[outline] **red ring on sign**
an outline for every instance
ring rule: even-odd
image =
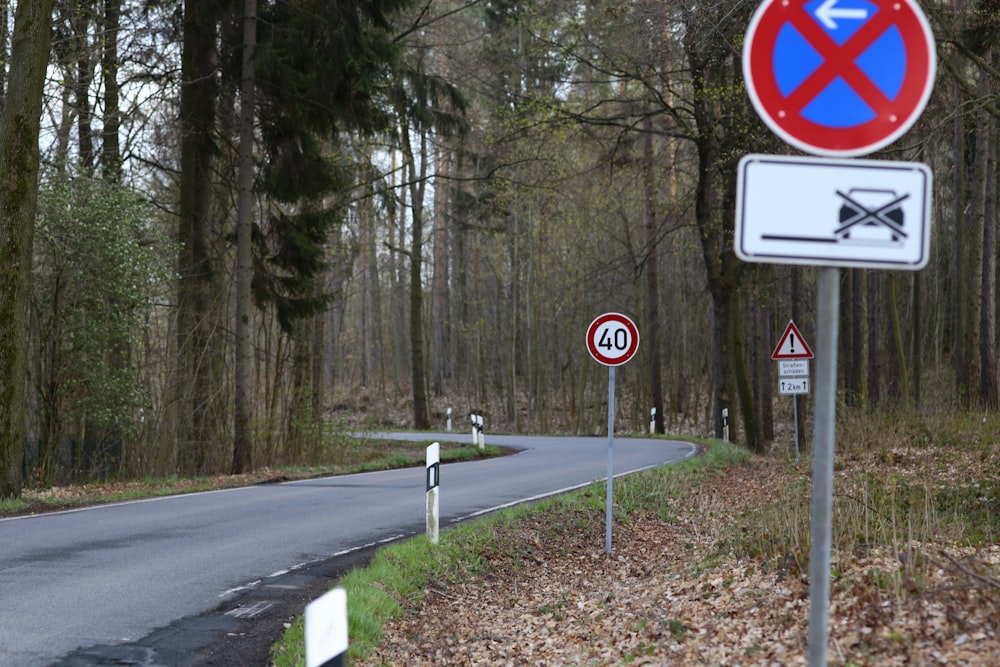
[[[634,356],[639,344],[639,334],[636,326],[630,318],[620,313],[606,313],[594,319],[588,328],[587,333],[587,347],[591,356],[600,363],[607,366],[620,366],[627,362]],[[609,322],[616,322],[622,325],[630,332],[630,343],[625,353],[617,357],[609,357],[601,353],[597,346],[596,334],[599,328]]]
[[[842,45],[838,46],[804,9],[807,0],[766,0],[754,14],[746,35],[743,57],[744,78],[751,102],[768,127],[787,143],[806,152],[827,157],[853,157],[871,153],[893,142],[910,129],[925,108],[933,87],[936,58],[933,36],[925,16],[911,0],[866,0],[880,9]],[[864,50],[893,26],[898,28],[905,50],[905,72],[899,93],[890,101],[853,62]],[[802,116],[802,110],[838,76],[875,112],[875,118],[865,123],[848,127],[833,127],[816,123]],[[775,74],[774,61],[779,32],[788,23],[825,59],[823,63],[786,97],[780,91]]]

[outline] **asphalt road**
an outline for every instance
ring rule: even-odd
[[[0,520],[0,665],[7,667],[118,664],[156,665],[217,664],[178,657],[211,640],[200,634],[233,632],[223,624],[213,630],[198,620],[214,609],[225,621],[262,615],[275,604],[260,591],[289,591],[302,586],[303,574],[330,560],[425,530],[425,473],[423,467],[319,479],[153,499],[44,515]],[[505,507],[580,487],[606,476],[608,438],[487,436],[487,444],[517,448],[520,454],[483,461],[442,465],[440,493],[442,527]],[[690,458],[698,451],[694,445],[677,441],[615,438],[613,451],[615,476]],[[370,435],[415,440],[469,441],[471,435],[422,433]]]

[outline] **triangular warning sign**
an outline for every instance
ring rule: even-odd
[[[771,356],[772,360],[785,359],[810,359],[814,358],[814,354],[795,325],[793,321],[790,321],[785,330]]]

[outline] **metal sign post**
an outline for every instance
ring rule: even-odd
[[[613,495],[613,457],[614,435],[614,411],[615,389],[615,366],[609,366],[608,395],[608,437],[607,460],[606,491],[606,519],[605,542],[605,553],[610,554],[612,550],[612,517]]]
[[[821,268],[819,278],[818,313],[817,374],[814,427],[813,482],[810,566],[810,616],[808,638],[810,667],[819,667],[826,664],[828,637],[832,524],[834,449],[835,433],[837,348],[839,321],[839,270],[835,268]]]
[[[634,355],[638,347],[639,339],[637,327],[631,319],[619,313],[606,313],[594,319],[588,328],[586,339],[588,351],[595,360],[609,368],[608,399],[608,450],[606,488],[606,511],[605,552],[610,555],[612,548],[613,463],[615,379],[615,368],[629,361]]]

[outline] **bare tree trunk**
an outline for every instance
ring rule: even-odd
[[[199,474],[205,472],[208,451],[211,446],[209,420],[213,395],[212,321],[213,296],[216,289],[210,250],[209,232],[213,198],[215,141],[213,132],[216,116],[216,38],[217,6],[197,0],[185,0],[180,120],[181,124],[181,158],[178,275],[177,320],[178,470],[184,474]]]
[[[118,34],[120,30],[121,0],[105,0],[105,4],[102,35],[102,53],[101,57],[104,89],[104,104],[101,159],[103,177],[110,182],[120,182],[122,175],[122,164],[119,134],[121,120],[120,99],[120,88],[117,77],[119,64],[118,45]]]
[[[0,2],[0,54],[4,58],[5,62],[10,63],[9,53],[10,35],[9,29],[10,1]],[[2,105],[5,99],[8,82],[7,71],[7,67],[0,67],[0,105]]]
[[[257,0],[245,0],[240,110],[239,184],[237,226],[235,357],[235,415],[233,449],[231,472],[236,475],[253,470],[253,400],[254,390],[252,384],[253,351],[252,347],[253,309],[251,286],[253,267],[251,244],[254,165],[253,153],[254,141],[255,93],[254,54],[256,48]]]
[[[995,288],[997,276],[996,239],[996,177],[995,162],[997,150],[994,129],[996,121],[989,113],[981,112],[977,128],[977,163],[981,166],[977,176],[981,181],[977,189],[982,201],[978,203],[981,218],[982,234],[980,320],[980,361],[980,373],[979,396],[984,408],[995,410],[1000,404],[1000,386],[998,386],[996,342],[996,307]],[[992,95],[990,84],[985,71],[980,74],[979,93],[984,99]],[[988,47],[983,59],[992,61],[992,47]]]
[[[892,330],[891,346],[895,365],[893,376],[897,390],[894,395],[905,404],[909,403],[912,396],[909,378],[909,372],[903,339],[902,325],[899,313],[899,307],[897,295],[897,272],[889,272],[888,277],[888,305]]]
[[[867,391],[868,409],[878,409],[883,405],[884,391],[884,346],[878,334],[884,330],[882,312],[882,301],[879,294],[879,288],[882,274],[870,271],[867,275],[868,351]]]
[[[652,406],[655,410],[654,417],[655,433],[665,433],[663,388],[662,384],[659,297],[659,247],[658,236],[659,232],[656,213],[653,143],[653,129],[648,100],[645,104],[647,112],[644,119],[643,162],[644,218],[645,235],[646,311],[646,330],[645,334],[650,376],[650,390]]]
[[[8,81],[9,89],[0,113],[0,206],[4,214],[0,219],[0,498],[19,497],[22,491],[25,399],[28,345],[27,330],[35,211],[37,203],[39,156],[38,145],[44,81],[49,54],[53,0],[37,0],[17,3]]]
[[[419,174],[409,134],[411,129],[404,122],[400,132],[402,148],[407,164],[410,181],[411,233],[409,252],[410,268],[409,302],[411,369],[414,427],[421,430],[430,428],[426,389],[423,324],[423,307],[422,262],[424,215],[424,206],[423,201],[427,159],[427,149],[426,132],[421,131],[421,156]]]
[[[75,96],[77,116],[77,135],[80,167],[85,173],[89,173],[94,169],[95,156],[94,141],[92,124],[93,116],[89,95],[93,76],[93,66],[90,39],[90,26],[91,22],[90,9],[81,3],[75,3],[71,10],[71,22],[76,50]]]
[[[432,362],[432,390],[435,396],[443,395],[445,378],[449,375],[448,361],[449,301],[449,254],[448,249],[449,229],[448,190],[447,181],[440,179],[436,183],[434,194],[434,214],[435,224],[433,233],[434,243],[432,342],[431,354]],[[439,150],[436,157],[437,173],[446,177],[451,170],[450,151]]]
[[[850,301],[844,311],[849,318],[850,328],[847,335],[849,355],[845,357],[848,361],[848,371],[846,375],[846,401],[848,406],[859,407],[865,404],[865,369],[864,364],[866,344],[865,335],[866,288],[865,280],[866,274],[861,268],[849,269],[849,289],[844,291],[850,295]]]

